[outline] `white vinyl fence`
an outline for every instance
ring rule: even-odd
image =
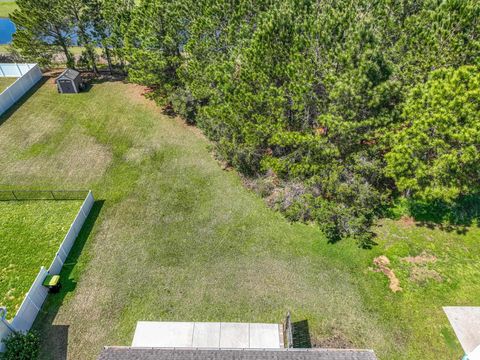
[[[42,266],[36,278],[24,299],[11,324],[15,331],[28,331],[31,327],[48,294],[48,289],[42,285],[43,282],[48,274],[48,271]]]
[[[13,332],[13,328],[12,327],[5,318],[6,314],[6,309],[4,308],[0,308],[0,339],[2,339],[7,337]],[[0,352],[4,351],[4,344],[0,342]]]
[[[87,196],[82,205],[78,213],[62,243],[57,253],[48,270],[50,275],[57,275],[59,274],[68,255],[88,215],[94,203],[94,198],[91,191],[90,191]]]
[[[11,324],[14,331],[28,331],[31,327],[46,298],[48,293],[48,289],[42,285],[47,275],[57,275],[59,274],[68,255],[94,203],[94,196],[90,190],[69,230],[60,246],[58,251],[53,261],[48,270],[42,266],[36,278],[24,299]],[[0,326],[0,342],[5,337],[9,335],[9,331],[2,332]],[[0,345],[0,352],[2,348]]]
[[[5,112],[14,104],[42,78],[42,73],[37,64],[20,64],[0,63],[0,77],[13,77],[18,79],[2,92],[0,94],[0,116]]]

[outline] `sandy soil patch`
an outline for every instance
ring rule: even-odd
[[[393,270],[389,268],[390,262],[390,261],[386,256],[382,255],[383,256],[376,257],[373,261],[373,263],[378,267],[372,270],[376,272],[381,272],[387,276],[389,280],[389,287],[392,292],[395,292],[402,291],[402,288],[400,286],[400,282]]]
[[[425,284],[427,281],[432,280],[439,282],[443,281],[443,279],[441,275],[436,271],[432,269],[429,269],[425,267],[421,267],[415,266],[412,270],[410,276],[410,280],[415,283],[420,284]]]
[[[399,219],[398,223],[405,227],[410,227],[415,225],[416,223],[415,219],[413,217],[407,216],[403,216]]]
[[[403,258],[401,260],[411,264],[423,264],[432,263],[436,262],[437,259],[438,258],[431,254],[429,254],[425,251],[421,251],[423,252],[419,255],[415,256],[411,256]]]

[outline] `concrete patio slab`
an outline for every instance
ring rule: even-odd
[[[193,332],[194,328],[194,323],[188,322],[148,322],[142,321],[137,323],[132,346],[137,347],[192,347]]]
[[[451,306],[443,308],[460,343],[467,354],[472,352],[476,347],[480,345],[480,307],[466,307]]]
[[[193,342],[192,346],[196,348],[206,347],[209,348],[216,348],[220,347],[220,327],[221,329],[220,323],[194,323],[194,327]]]
[[[244,348],[250,348],[249,343],[249,323],[221,323],[221,331],[220,348],[235,348],[239,349]]]
[[[234,349],[278,349],[283,348],[283,336],[280,324],[246,323],[226,323],[214,322],[210,323],[200,322],[156,322],[140,321],[137,324],[132,344],[132,347],[163,348],[211,348]]]
[[[250,324],[250,341],[249,348],[279,348],[280,332],[279,334],[280,329],[278,324],[255,324]]]

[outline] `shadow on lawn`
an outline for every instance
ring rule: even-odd
[[[426,227],[432,229],[437,228],[449,232],[455,232],[459,234],[465,234],[470,226],[475,225],[480,225],[480,194],[471,194],[473,195],[464,196],[451,203],[447,203],[443,201],[426,202],[418,201],[411,201],[408,205],[410,214],[417,221],[416,225]]]
[[[416,199],[406,199],[400,200],[398,207],[395,207],[383,209],[382,215],[388,218],[395,220],[411,217],[416,227],[423,227],[431,229],[437,229],[448,232],[455,232],[458,234],[466,234],[471,226],[480,226],[480,193],[477,193],[469,195],[463,196],[451,202],[446,202],[441,200],[431,201],[427,201]]]
[[[77,264],[84,247],[104,204],[104,200],[96,200],[68,256],[60,274],[62,286],[61,291],[56,294],[49,294],[45,303],[38,315],[33,328],[39,332],[41,336],[42,346],[42,353],[48,353],[48,359],[63,360],[67,359],[68,331],[68,325],[54,325],[53,323],[60,307],[61,307],[67,294],[75,290],[77,284],[76,280],[71,277],[72,272]]]
[[[312,346],[309,329],[308,320],[301,320],[303,321],[292,322],[293,348],[311,348]]]
[[[12,115],[14,113],[44,84],[49,80],[49,77],[45,76],[43,76],[40,80],[15,103],[3,114],[0,117],[0,126],[9,119]]]

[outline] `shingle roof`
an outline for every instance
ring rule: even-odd
[[[106,347],[99,356],[98,360],[378,360],[372,350],[317,349],[289,349],[267,350],[256,350],[248,349],[240,350],[218,349],[179,349],[151,348],[111,347]]]
[[[72,80],[76,79],[80,74],[77,70],[71,69],[66,69],[65,71],[60,74],[57,78],[65,77]]]

